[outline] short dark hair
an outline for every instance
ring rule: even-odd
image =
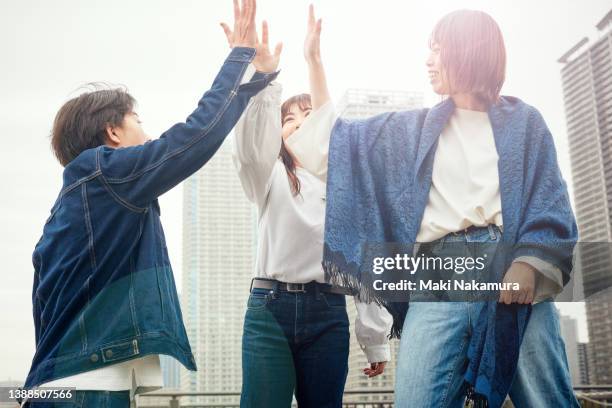
[[[492,17],[485,12],[472,10],[457,10],[446,15],[436,24],[430,38],[430,47],[434,41],[439,44],[441,63],[445,70],[451,91],[473,93],[489,105],[496,103],[505,79],[506,57],[504,41],[500,28]]]
[[[85,150],[103,145],[107,142],[106,126],[121,126],[126,114],[132,111],[136,100],[130,95],[124,87],[113,87],[103,84],[88,84],[87,87],[94,87],[93,91],[86,92],[66,102],[59,110],[55,118],[51,134],[51,145],[55,155],[64,167]]]

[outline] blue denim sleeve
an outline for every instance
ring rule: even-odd
[[[264,88],[279,74],[277,73],[254,75],[250,82],[240,84],[243,74],[255,55],[255,49],[251,48],[237,47],[232,50],[210,88],[200,100],[198,106],[184,123],[175,124],[157,139],[138,146],[114,149],[107,146],[99,147],[97,153],[97,167],[108,190],[120,203],[133,210],[140,211],[147,207],[155,199],[175,186],[198,170],[213,156],[237,122],[251,97]]]

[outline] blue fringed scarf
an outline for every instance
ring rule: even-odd
[[[433,161],[438,138],[454,109],[453,99],[447,99],[433,108],[384,114],[363,120],[338,120],[333,129],[330,143],[323,267],[328,281],[354,290],[362,301],[374,301],[386,307],[393,316],[392,337],[399,337],[409,303],[390,302],[370,286],[372,271],[364,247],[371,243],[394,242],[413,247],[427,201],[432,179]],[[559,171],[553,139],[542,117],[536,109],[513,97],[502,97],[488,112],[499,157],[498,166],[504,228],[501,242],[512,249],[496,257],[499,282],[514,258],[524,255],[536,256],[553,264],[561,269],[566,284],[572,268],[572,252],[578,234],[565,183]],[[532,306],[499,304],[488,302],[472,336],[468,351],[469,364],[465,375],[471,398],[491,407],[500,407],[505,399],[516,371],[519,349]]]

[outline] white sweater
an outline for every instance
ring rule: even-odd
[[[325,282],[322,262],[326,183],[298,166],[296,172],[301,184],[301,194],[293,196],[285,168],[279,157],[281,142],[281,126],[280,111],[282,86],[275,81],[251,100],[246,110],[234,130],[235,138],[233,160],[247,198],[256,204],[258,212],[258,245],[255,275],[290,283]],[[393,320],[387,311],[373,303],[367,304],[356,301],[357,315],[355,326],[357,339],[369,362],[387,361],[391,358],[387,335]],[[318,123],[319,114],[326,111],[320,109],[307,117],[302,125],[289,139],[312,138],[320,125],[329,132],[329,126]]]

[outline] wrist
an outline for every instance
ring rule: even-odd
[[[257,72],[264,74],[271,74],[278,71],[278,67],[273,67],[273,68],[262,66],[258,66],[257,64],[253,64]]]
[[[252,62],[256,54],[256,50],[254,48],[238,46],[234,46],[231,50],[226,60],[229,61],[239,62],[250,63]]]
[[[255,46],[251,45],[241,44],[235,43],[230,45],[232,49],[239,48],[249,49],[255,51],[257,51],[256,50]]]
[[[307,64],[312,67],[317,67],[322,65],[322,60],[320,55],[314,55],[312,56],[308,56],[306,59]]]
[[[519,260],[516,260],[512,262],[516,264],[518,264],[524,270],[529,271],[535,274],[537,271],[537,269],[527,262]]]

